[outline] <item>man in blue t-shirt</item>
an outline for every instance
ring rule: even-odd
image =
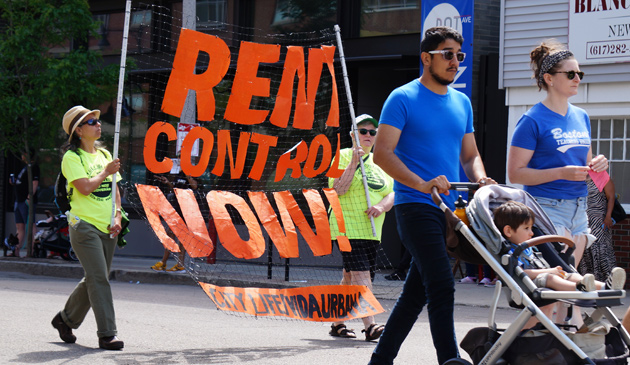
[[[372,355],[371,364],[391,364],[421,311],[426,303],[434,345],[440,364],[459,356],[454,327],[454,280],[445,246],[446,224],[444,213],[433,203],[430,194],[433,187],[437,188],[446,204],[453,209],[455,194],[449,194],[450,181],[459,181],[460,162],[469,180],[483,184],[496,183],[487,177],[474,138],[472,106],[467,96],[449,87],[457,74],[459,64],[466,55],[461,52],[462,36],[451,27],[435,27],[427,30],[421,45],[422,77],[393,90],[383,106],[373,160],[388,174],[395,179],[395,206],[398,228],[403,244],[413,257],[403,290],[391,313],[382,336]]]

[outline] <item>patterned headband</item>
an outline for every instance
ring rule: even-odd
[[[567,50],[563,50],[549,55],[544,59],[540,68],[539,79],[540,83],[544,85],[544,80],[543,76],[547,73],[559,62],[568,58],[573,57],[573,53]]]

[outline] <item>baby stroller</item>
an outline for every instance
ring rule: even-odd
[[[67,219],[65,215],[53,215],[50,211],[46,211],[48,218],[37,222],[36,225],[40,230],[35,234],[33,245],[33,257],[45,258],[48,251],[57,252],[64,260],[75,261],[78,259],[70,243]]]
[[[469,353],[475,364],[513,364],[517,363],[532,364],[627,364],[630,337],[609,307],[621,304],[621,299],[625,297],[625,290],[601,290],[588,292],[570,291],[556,291],[545,288],[538,288],[518,264],[518,255],[527,248],[536,246],[551,266],[562,266],[566,272],[576,272],[574,268],[566,263],[558,253],[558,247],[563,245],[574,246],[572,241],[556,234],[553,224],[531,195],[522,190],[503,185],[492,185],[479,188],[466,209],[466,215],[471,224],[470,228],[455,216],[443,202],[435,187],[432,194],[433,200],[445,212],[448,225],[453,227],[458,240],[447,242],[447,249],[457,257],[465,261],[481,258],[494,270],[499,278],[492,299],[488,327],[471,329],[460,345]],[[540,307],[558,301],[563,301],[571,304],[595,309],[584,320],[585,324],[607,324],[605,337],[601,335],[602,347],[596,353],[601,354],[602,358],[591,359],[577,343],[584,337],[568,330],[561,324],[556,324],[541,311]],[[534,211],[535,226],[541,235],[522,243],[510,254],[511,248],[494,224],[492,211],[500,205],[511,200],[523,203]],[[511,325],[504,329],[498,329],[494,319],[502,289],[506,294],[511,306],[522,309]],[[547,337],[541,340],[553,348],[549,354],[554,360],[539,356],[542,344],[524,336],[532,331],[521,331],[531,317],[535,317],[539,322],[539,333]],[[458,190],[470,190],[478,188],[479,184],[453,183],[452,188]],[[470,251],[471,246],[478,255],[468,257],[456,254]],[[465,359],[453,359],[446,363],[455,364],[469,364]],[[529,351],[528,355],[523,356],[521,350]],[[453,246],[469,247],[455,250]]]

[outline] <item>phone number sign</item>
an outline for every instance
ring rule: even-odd
[[[630,62],[630,1],[607,1],[571,0],[569,12],[569,39],[568,46],[581,64],[597,64],[623,62]]]

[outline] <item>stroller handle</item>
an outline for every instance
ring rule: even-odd
[[[558,235],[547,235],[545,236],[541,236],[533,238],[522,243],[521,245],[525,245],[528,247],[532,247],[540,244],[552,242],[558,242],[567,244],[571,248],[575,247],[574,242],[570,239],[566,237]]]
[[[519,244],[513,252],[513,256],[518,257],[525,249],[545,243],[557,242],[566,244],[570,249],[574,249],[575,243],[570,239],[566,237],[557,235],[546,235],[544,236],[540,236],[530,239]]]
[[[480,185],[479,183],[454,182],[451,182],[449,190],[466,191],[470,191],[479,189]],[[437,187],[431,187],[431,195],[434,202],[437,205],[444,211],[444,207],[449,208],[445,206],[442,208],[443,201],[441,197],[438,193]]]

